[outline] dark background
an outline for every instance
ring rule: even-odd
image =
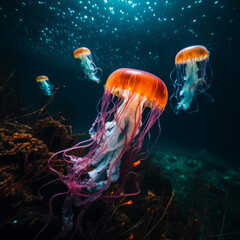
[[[111,72],[118,68],[129,67],[148,71],[160,77],[165,83],[171,96],[173,90],[169,76],[174,67],[174,59],[177,52],[187,46],[198,44],[206,46],[210,52],[210,63],[213,71],[212,84],[208,91],[215,99],[215,103],[199,102],[200,111],[192,114],[181,113],[175,116],[169,104],[161,117],[161,125],[162,129],[161,142],[177,143],[198,148],[203,148],[237,165],[240,158],[239,150],[240,146],[240,130],[239,89],[240,85],[239,70],[240,40],[239,36],[240,22],[240,10],[238,1],[229,0],[215,1],[208,0],[196,1],[156,1],[156,6],[153,1],[134,1],[130,4],[126,1],[85,1],[85,4],[78,1],[31,1],[16,1],[10,0],[0,4],[0,53],[1,63],[7,64],[11,70],[17,66],[16,79],[20,84],[20,90],[23,106],[28,106],[35,102],[37,106],[42,106],[48,98],[42,94],[35,81],[37,75],[47,75],[52,83],[60,88],[50,108],[52,114],[61,111],[63,116],[69,120],[75,132],[82,131],[87,132],[96,117],[96,106],[104,91],[104,83]],[[102,68],[103,74],[100,85],[90,81],[82,81],[76,78],[76,74],[79,70],[80,64],[73,59],[73,50],[82,46],[88,47],[93,52],[93,59],[97,66]]]

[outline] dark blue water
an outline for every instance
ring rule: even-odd
[[[96,117],[96,106],[103,93],[103,87],[107,78],[114,70],[124,67],[136,68],[150,72],[161,78],[165,83],[171,96],[173,90],[169,76],[174,67],[174,59],[177,52],[185,47],[197,44],[204,45],[210,52],[210,63],[213,71],[212,84],[208,91],[215,99],[215,103],[199,102],[200,111],[196,113],[175,115],[168,104],[160,119],[162,128],[161,141],[176,142],[190,146],[204,148],[236,164],[239,159],[239,128],[240,117],[239,104],[239,58],[240,50],[239,46],[240,8],[237,0],[206,0],[166,1],[136,0],[128,1],[124,0],[54,1],[18,1],[8,0],[0,3],[0,37],[1,49],[0,56],[2,61],[7,61],[10,66],[17,67],[16,75],[20,82],[24,107],[36,102],[41,106],[49,98],[42,94],[35,81],[37,75],[47,75],[52,83],[60,88],[51,107],[51,114],[61,111],[63,116],[72,124],[74,131],[87,131]],[[80,81],[76,76],[79,67],[73,57],[73,52],[77,47],[87,46],[92,52],[93,60],[97,66],[102,68],[103,72],[100,85],[90,81]]]

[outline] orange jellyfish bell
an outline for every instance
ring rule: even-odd
[[[133,93],[137,93],[142,96],[146,97],[149,102],[149,106],[151,107],[153,102],[156,102],[157,106],[164,109],[166,105],[168,98],[168,94],[167,89],[165,85],[161,79],[154,75],[150,73],[144,71],[133,69],[126,68],[122,68],[115,71],[110,75],[105,85],[105,89],[115,95],[122,96],[122,94],[125,90],[129,90]]]
[[[199,45],[194,45],[196,46],[192,46],[185,48],[178,52],[175,58],[175,64],[184,64],[189,60],[194,60],[192,61],[199,62],[208,59],[209,55],[209,51],[203,46]]]
[[[83,47],[76,49],[74,52],[74,58],[79,58],[83,55],[90,55],[91,53],[91,52],[88,48],[84,47]]]
[[[41,76],[36,77],[36,82],[40,82],[49,80],[49,78],[47,76],[43,75]]]
[[[42,75],[37,77],[36,76],[36,80],[37,84],[42,91],[45,95],[50,96],[52,95],[55,88],[53,84],[50,83],[49,79],[46,75]]]

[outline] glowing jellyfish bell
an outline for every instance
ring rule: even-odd
[[[51,84],[48,77],[44,75],[43,75],[36,77],[36,81],[39,87],[45,95],[50,96],[51,96],[53,92],[55,87],[53,86],[55,85]]]
[[[99,74],[103,73],[102,72],[102,70],[96,66],[92,59],[91,52],[88,48],[84,47],[83,47],[76,49],[74,52],[74,57],[75,59],[79,59],[81,60],[81,64],[83,68],[83,70],[86,76],[90,79],[98,83],[100,82],[100,78]]]
[[[137,175],[133,172],[129,171],[135,164],[137,155],[141,149],[144,137],[146,133],[150,140],[150,129],[157,119],[159,128],[159,138],[160,132],[160,125],[159,118],[165,108],[168,97],[167,89],[164,83],[156,76],[147,72],[133,69],[124,68],[117,70],[110,75],[105,85],[105,89],[100,110],[97,117],[90,130],[91,139],[81,142],[69,149],[64,150],[54,154],[49,161],[49,166],[51,170],[58,174],[59,178],[68,188],[66,199],[64,204],[63,217],[66,230],[72,223],[73,216],[69,216],[69,207],[73,201],[75,206],[84,205],[99,198],[114,198],[135,195],[141,191],[136,183],[136,191],[131,193],[124,193],[124,183],[130,175]],[[66,175],[55,170],[52,165],[53,157],[61,153],[68,166]],[[119,179],[121,172],[122,182],[119,189],[110,196],[104,195],[103,192],[109,187],[110,183],[115,182]],[[84,149],[88,151],[84,157],[75,156],[70,154],[71,150]],[[150,149],[140,158],[137,162],[141,161],[147,157]],[[148,107],[149,111],[142,120],[143,113]],[[78,221],[77,229],[81,229]],[[81,215],[80,211],[79,219]]]
[[[207,74],[206,72],[210,54],[208,50],[203,46],[199,45],[195,45],[183,49],[176,54],[175,61],[176,79],[172,81],[174,88],[174,92],[170,99],[170,101],[173,111],[177,114],[181,110],[189,112],[196,112],[199,108],[196,99],[199,94],[204,94],[211,103],[213,100],[212,96],[211,96],[205,92],[210,86],[210,82],[207,78]]]

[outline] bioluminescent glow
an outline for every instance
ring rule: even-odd
[[[100,75],[102,74],[102,70],[96,66],[92,59],[91,51],[87,48],[86,47],[83,47],[79,48],[74,51],[74,57],[75,59],[79,59],[81,61],[80,63],[86,76],[91,80],[97,83],[100,83]]]
[[[36,81],[39,87],[45,95],[50,96],[51,96],[55,88],[53,84],[51,84],[49,78],[47,76],[43,75],[42,76],[38,76],[36,79]]]
[[[176,78],[174,79],[171,78],[174,88],[174,92],[171,97],[170,101],[173,111],[177,114],[181,110],[191,112],[195,112],[199,109],[197,101],[197,96],[200,94],[204,94],[211,103],[213,100],[212,96],[211,96],[205,92],[210,86],[211,82],[207,77],[207,65],[209,58],[209,51],[203,46],[197,45],[185,48],[178,52],[175,58],[175,64]]]

